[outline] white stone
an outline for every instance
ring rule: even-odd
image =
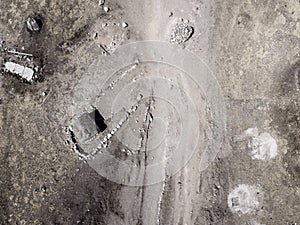
[[[108,12],[110,10],[106,5],[104,8],[103,6],[103,10],[106,12]]]

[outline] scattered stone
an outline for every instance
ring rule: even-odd
[[[194,28],[190,25],[187,23],[183,22],[181,23],[177,23],[174,27],[172,31],[172,33],[170,38],[170,42],[172,43],[181,44],[189,40],[192,36],[194,32]]]
[[[173,12],[169,12],[169,17],[172,17],[173,16]]]
[[[2,98],[1,97],[0,100],[0,106],[3,102]]]
[[[105,2],[105,0],[99,0],[99,6],[103,5]]]
[[[26,20],[27,29],[32,32],[39,32],[42,28],[43,24],[41,19],[39,18],[32,17],[28,17]]]
[[[9,72],[15,74],[16,74],[21,77],[21,78],[27,80],[25,81],[32,82],[33,80],[34,72],[31,68],[25,67],[16,63],[10,62],[6,62],[5,65],[5,69]]]
[[[104,6],[103,9],[105,12],[109,12],[110,9],[106,6]]]

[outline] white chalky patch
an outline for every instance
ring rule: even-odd
[[[241,184],[231,192],[228,196],[228,205],[230,209],[233,213],[246,214],[252,213],[259,208],[260,204],[260,196],[262,196],[262,194],[260,190],[257,186],[248,185],[244,184]]]
[[[34,72],[33,70],[27,67],[25,67],[21,65],[11,62],[6,62],[5,65],[5,69],[12,73],[19,75],[22,78],[28,81],[29,82],[31,82],[33,78]]]
[[[278,151],[277,146],[276,140],[268,133],[263,133],[258,136],[255,136],[249,141],[248,146],[251,152],[251,156],[253,159],[257,159],[262,160],[272,159],[276,157]]]
[[[235,137],[235,141],[243,141],[248,140],[248,148],[250,152],[252,159],[266,160],[275,158],[277,156],[278,152],[278,148],[276,140],[268,133],[267,132],[261,133],[259,135],[259,132],[257,128],[249,128],[240,135],[239,135]]]

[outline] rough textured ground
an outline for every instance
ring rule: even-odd
[[[0,119],[0,174],[0,224],[144,224],[165,224],[191,225],[222,224],[269,225],[300,223],[300,100],[300,2],[295,0],[285,1],[256,0],[202,1],[195,0],[183,1],[151,1],[147,2],[127,0],[123,1],[109,0],[105,3],[111,9],[107,14],[96,1],[15,1],[1,0],[0,5],[0,38],[19,50],[24,45],[25,52],[32,53],[44,66],[44,73],[40,80],[30,85],[9,74],[1,72],[0,79]],[[168,41],[174,25],[181,17],[194,27],[193,35],[183,46],[204,60],[214,73],[222,89],[227,109],[227,132],[220,154],[204,172],[198,171],[199,157],[193,157],[186,167],[172,177],[166,177],[164,182],[145,187],[129,187],[114,183],[102,177],[72,151],[71,145],[65,142],[67,138],[63,128],[68,124],[69,107],[75,87],[97,54],[101,54],[105,51],[112,52],[120,44],[138,40],[157,40]],[[241,140],[237,138],[250,128],[257,128],[259,133],[267,132],[276,140],[278,151],[275,158],[263,160],[253,159],[248,138]],[[35,14],[40,15],[44,20],[43,30],[37,34],[29,34],[24,26],[25,18]],[[229,200],[228,196],[240,196],[244,199],[251,199],[241,206],[240,199]],[[239,186],[246,187],[238,195],[234,192]],[[124,21],[129,25],[125,29],[120,24]],[[98,38],[94,40],[92,34],[98,31]]]

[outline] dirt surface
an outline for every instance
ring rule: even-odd
[[[0,191],[0,224],[112,224],[145,225],[190,224],[259,225],[296,224],[300,223],[300,64],[300,2],[295,0],[285,1],[232,1],[194,1],[124,1],[108,0],[101,6],[98,1],[15,1],[1,0],[0,5],[0,38],[10,48],[33,55],[31,63],[40,68],[37,78],[30,84],[1,68],[0,81]],[[109,127],[95,139],[82,146],[85,151],[90,152],[106,137],[110,134],[128,111],[132,112],[108,142],[108,147],[102,149],[95,159],[84,161],[74,151],[74,144],[66,131],[80,113],[91,110],[91,105],[99,109]],[[132,56],[131,52],[120,61],[110,60],[122,45],[146,40],[160,41],[179,50],[191,52],[200,59],[201,63],[191,64],[179,59],[175,65],[152,62],[139,62],[141,55]],[[222,97],[210,98],[208,80],[187,79],[186,72],[179,69],[186,63],[191,66],[189,72],[203,64],[216,80],[222,92]],[[30,16],[42,18],[43,26],[40,32],[29,32],[24,21]],[[130,172],[109,161],[102,162],[106,151],[122,162],[129,162]],[[117,67],[132,57],[135,61],[110,76],[109,80],[105,75],[111,66]],[[213,110],[215,105],[217,110],[222,109],[226,130],[222,133]],[[190,138],[179,152],[172,150],[182,136]],[[16,59],[11,54],[1,49],[0,63]],[[173,53],[163,57],[153,48],[148,48],[150,56],[152,51],[160,60],[175,59]],[[181,169],[175,173],[172,169],[172,155],[178,156]],[[198,119],[187,129],[181,129],[186,121],[191,121],[196,114]],[[218,149],[214,144],[219,137],[223,142]],[[151,169],[158,161],[161,167],[156,171]],[[139,185],[126,185],[142,179],[143,183]],[[193,141],[196,136],[198,145],[193,149]],[[27,62],[25,58],[18,58],[20,64]],[[190,149],[194,150],[191,159],[188,154]],[[135,97],[144,94],[141,102]],[[152,81],[138,83],[144,79]]]

